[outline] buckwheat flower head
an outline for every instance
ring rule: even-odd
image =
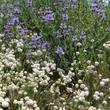
[[[103,44],[103,47],[106,49],[110,49],[110,41],[107,41],[107,42]]]
[[[10,105],[9,104],[7,101],[3,101],[2,103],[2,107],[6,108]]]
[[[56,54],[61,56],[62,55],[64,54],[63,48],[59,46],[58,46],[55,52]]]
[[[97,110],[96,107],[91,106],[87,109],[90,110]]]
[[[102,103],[105,105],[107,105],[107,101],[105,99]]]

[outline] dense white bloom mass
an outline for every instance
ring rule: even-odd
[[[7,101],[3,101],[2,103],[2,107],[6,108],[10,105],[9,104]]]

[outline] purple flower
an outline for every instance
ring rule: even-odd
[[[43,21],[48,21],[46,22],[50,21],[53,21],[54,19],[54,13],[49,13],[44,16],[42,16]]]
[[[29,43],[29,48],[33,49],[36,48],[36,45],[32,42]]]
[[[102,10],[100,5],[98,1],[97,3],[96,1],[92,3],[91,7],[92,11],[96,13],[96,14],[102,18],[102,20],[106,20],[105,10],[104,12],[103,8]]]
[[[72,39],[73,42],[78,41],[78,36],[73,36]]]
[[[58,46],[55,52],[56,54],[60,56],[64,54],[63,48],[59,46]]]
[[[10,31],[11,30],[13,26],[12,23],[8,23],[3,27],[7,30],[5,31]]]
[[[69,19],[69,16],[67,14],[63,14],[62,16],[64,21],[65,19],[65,21]]]
[[[67,25],[65,23],[61,23],[60,26],[61,29],[67,29]]]
[[[86,38],[86,33],[85,32],[81,32],[79,38],[82,39]]]
[[[69,34],[69,32],[68,31],[64,31],[63,34],[63,36],[68,36]]]
[[[49,47],[49,43],[47,41],[43,43],[40,45],[40,48],[45,49]]]
[[[40,36],[36,35],[38,36],[33,36],[32,39],[32,41],[37,42],[35,43],[40,43],[42,36]]]
[[[3,5],[2,3],[0,7],[1,11],[4,11],[6,4],[7,3],[3,3]]]
[[[15,14],[19,14],[20,13],[20,9],[19,11],[18,7],[15,6],[14,8]]]
[[[28,0],[28,7],[32,7],[32,0]]]
[[[91,6],[91,9],[94,11],[98,9],[99,7],[99,6],[98,2],[93,2]]]
[[[66,9],[70,8],[70,6],[69,2],[66,2],[64,5],[64,9]]]
[[[25,44],[26,42],[26,37],[24,36],[22,36],[22,43]]]
[[[12,22],[13,26],[14,24],[18,24],[19,22],[19,18],[18,17],[14,17],[13,19],[12,17]]]
[[[21,28],[20,31],[21,35],[24,36],[28,33],[28,30],[25,28]]]
[[[102,20],[106,20],[106,16],[104,14],[102,17]]]
[[[56,33],[56,38],[62,38],[63,35],[59,32]]]
[[[13,16],[12,12],[10,12],[6,15],[10,18]]]

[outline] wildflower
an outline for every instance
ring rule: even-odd
[[[38,36],[33,36],[32,38],[32,42],[33,41],[37,43],[40,43],[42,36],[36,35]]]
[[[72,42],[78,41],[78,36],[73,36],[72,38]]]
[[[7,101],[3,101],[2,103],[2,107],[6,108],[10,105],[9,104]]]
[[[28,0],[28,1],[27,4],[28,2],[28,7],[32,7],[32,0]]]
[[[105,99],[102,103],[105,105],[107,105],[107,101]]]
[[[24,36],[27,34],[28,30],[27,28],[20,28],[19,31],[23,37]]]
[[[60,56],[64,54],[63,48],[58,46],[55,52],[57,54]]]
[[[43,21],[49,22],[47,21],[53,21],[54,19],[54,13],[48,13],[44,16],[42,16]]]
[[[7,17],[11,18],[13,16],[12,12],[9,12],[7,15]]]
[[[96,110],[96,107],[91,106],[87,109],[90,110]]]
[[[29,105],[33,105],[34,104],[33,100],[29,99],[30,100],[26,101],[26,104]]]
[[[32,48],[36,48],[36,45],[32,42],[29,43],[29,48],[34,49]]]
[[[29,51],[26,55],[27,58],[30,59],[32,58],[32,53],[30,52]],[[32,48],[32,47],[31,46],[31,48]]]
[[[64,20],[68,20],[69,18],[68,14],[64,14],[62,15],[63,19]]]
[[[100,63],[96,61],[95,64],[95,66],[98,66],[99,64]]]
[[[6,31],[10,31],[12,28],[12,23],[8,23],[4,26],[6,30]]]
[[[12,20],[12,23],[13,25],[19,23],[19,18],[18,17],[14,17]]]
[[[49,43],[47,41],[43,43],[39,46],[43,49],[48,48],[49,47]]]
[[[102,0],[105,6],[108,6],[109,2],[109,0]]]
[[[62,33],[64,37],[69,35],[69,32],[65,31]]]
[[[107,27],[106,30],[108,32],[110,32],[110,27]]]
[[[67,25],[65,23],[61,23],[60,26],[61,29],[67,29]]]
[[[63,35],[59,32],[56,33],[56,38],[62,38]]]
[[[106,49],[110,49],[110,41],[107,41],[107,42],[103,44],[103,47]]]
[[[20,12],[19,8],[15,6],[14,9],[15,14],[19,14]]]
[[[100,86],[104,86],[105,84],[105,82],[101,81],[100,84]]]
[[[98,1],[97,3],[96,1],[92,3],[91,6],[92,11],[96,11],[99,7]]]
[[[86,38],[86,36],[85,32],[81,32],[80,35],[80,39],[82,39]]]
[[[91,6],[92,11],[94,12],[102,18],[102,20],[106,20],[106,17],[105,12],[101,7],[99,3],[100,2],[94,1]]]

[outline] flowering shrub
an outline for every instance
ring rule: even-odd
[[[109,24],[110,18],[110,14],[109,5],[104,5],[100,0],[95,0],[89,3],[85,0],[18,0],[20,1],[12,0],[8,1],[2,0],[4,1],[0,1],[0,65],[0,110],[109,110],[110,108],[110,45],[110,28]]]

